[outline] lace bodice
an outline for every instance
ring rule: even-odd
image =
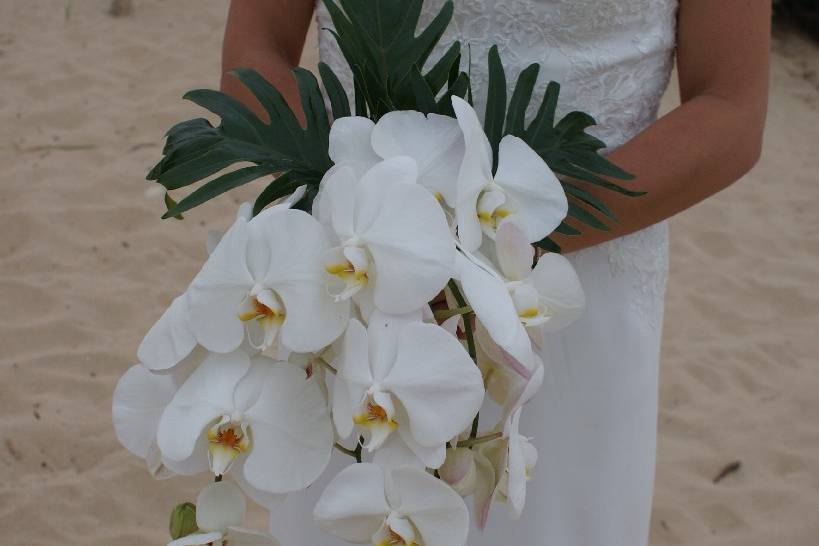
[[[453,21],[431,58],[435,59],[457,39],[471,52],[471,74],[476,110],[482,113],[488,77],[487,58],[489,47],[497,44],[511,90],[521,70],[536,61],[541,67],[533,108],[550,79],[561,83],[558,115],[577,109],[590,113],[599,123],[592,131],[612,148],[619,147],[655,120],[661,97],[667,85],[672,66],[675,41],[677,0],[456,0]],[[648,322],[659,322],[667,264],[667,227],[662,223],[636,233],[576,254],[571,258],[581,267],[588,254],[607,253],[612,275],[628,275],[641,295],[629,304],[653,315]],[[320,55],[336,72],[347,89],[353,88],[351,76],[330,32],[320,32]],[[425,0],[422,24],[428,23],[441,8],[444,0]],[[330,16],[319,2],[317,17],[320,28],[332,26]]]

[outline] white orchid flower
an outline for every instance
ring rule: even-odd
[[[212,472],[219,477],[232,469],[231,474],[237,481],[263,493],[278,494],[304,489],[320,475],[329,461],[333,443],[333,432],[323,393],[315,378],[308,379],[303,369],[295,365],[258,356],[252,358],[241,351],[227,354],[210,354],[182,385],[164,411],[158,423],[157,443],[164,459],[170,464],[186,465],[192,460],[201,461],[204,450]]]
[[[386,471],[372,462],[349,465],[333,479],[322,494],[314,509],[314,519],[320,528],[349,542],[362,544],[370,542],[374,546],[465,546],[468,534],[469,520],[468,511],[461,497],[446,484],[420,469],[409,467],[401,467]]]
[[[323,229],[314,218],[304,212],[283,207],[274,207],[264,211],[250,221],[240,216],[217,246],[188,290],[189,323],[190,330],[201,345],[214,352],[226,353],[236,350],[245,338],[246,326],[251,344],[260,349],[271,347],[280,339],[289,349],[301,352],[317,350],[331,343],[343,330],[349,314],[349,303],[336,302],[325,293],[324,256],[330,247]]]
[[[427,115],[416,111],[394,111],[386,114],[376,123],[372,131],[372,148],[383,159],[401,156],[408,156],[415,160],[418,166],[418,183],[428,189],[439,201],[443,201],[451,207],[455,207],[457,200],[457,183],[458,174],[464,154],[464,138],[457,121],[451,117],[432,113]]]
[[[356,425],[368,435],[367,450],[377,450],[395,430],[406,445],[430,468],[436,468],[444,462],[445,443],[469,425],[482,404],[484,391],[481,374],[457,339],[437,325],[420,322],[420,313],[409,316],[390,316],[376,311],[371,317],[367,330],[355,319],[351,320],[344,338],[340,356],[336,361],[337,372],[333,395],[333,418],[340,438],[348,438]]]
[[[201,545],[226,546],[279,546],[279,542],[275,538],[268,534],[240,527],[245,515],[246,507],[244,498],[238,487],[232,483],[223,481],[209,484],[199,493],[196,504],[196,521],[199,532],[182,537],[170,542],[167,546],[197,546]]]
[[[476,466],[474,502],[477,528],[485,529],[493,502],[507,503],[509,514],[514,519],[521,517],[525,504],[527,482],[532,478],[537,459],[537,451],[529,439],[519,434],[519,422],[522,408],[518,407],[506,420],[503,429],[503,437],[479,445],[472,453]]]
[[[547,253],[540,257],[536,266],[532,269],[534,249],[526,239],[525,233],[514,221],[504,221],[498,230],[495,246],[498,264],[507,281],[507,287],[511,295],[518,315],[534,340],[538,341],[544,332],[553,332],[563,328],[575,320],[580,316],[585,305],[585,295],[579,279],[571,263],[562,255],[555,253]]]
[[[339,245],[325,253],[325,266],[336,282],[327,287],[339,303],[354,296],[366,319],[373,307],[388,313],[402,314],[420,309],[442,289],[453,273],[455,247],[444,213],[431,194],[416,183],[417,171],[415,161],[406,157],[396,157],[375,165],[359,180],[354,170],[339,164],[329,171],[322,182],[322,194],[318,212],[323,222],[330,225]]]
[[[465,155],[457,178],[457,200],[455,211],[460,241],[468,251],[473,251],[481,247],[482,233],[494,240],[496,230],[504,218],[513,217],[521,225],[529,242],[536,242],[549,235],[564,219],[568,210],[568,201],[560,183],[541,157],[520,138],[510,135],[504,137],[499,144],[497,173],[492,174],[493,157],[489,142],[474,109],[462,99],[453,95],[452,104],[465,141]]]

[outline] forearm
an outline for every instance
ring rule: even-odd
[[[267,114],[255,98],[230,71],[236,68],[253,68],[280,91],[300,120],[304,121],[297,85],[292,70],[299,62],[313,10],[313,0],[232,0],[223,43],[221,89],[246,104],[267,121]]]
[[[243,49],[237,52],[223,54],[223,70],[221,78],[221,90],[239,100],[250,108],[265,121],[269,119],[261,105],[252,94],[230,71],[236,68],[251,68],[257,71],[281,93],[302,123],[304,119],[295,78],[292,71],[295,65],[291,64],[284,56],[273,50],[253,50]]]
[[[770,40],[770,2],[766,0],[686,0],[680,2],[678,14],[677,61],[682,105],[656,122],[610,155],[611,160],[636,176],[635,180],[624,183],[628,188],[647,192],[644,196],[629,198],[594,186],[585,189],[595,194],[609,206],[618,219],[610,231],[599,231],[586,226],[582,235],[573,237],[555,234],[555,241],[566,251],[573,251],[625,235],[670,217],[727,187],[750,169],[759,157],[767,107]]]
[[[659,120],[608,156],[612,161],[635,175],[636,179],[622,184],[630,189],[647,192],[641,197],[629,197],[588,185],[586,189],[601,198],[618,218],[617,222],[610,222],[611,231],[602,231],[586,227],[580,236],[564,236],[556,233],[554,238],[564,252],[577,250],[628,234],[668,218],[725,188],[749,170],[757,160],[760,151],[763,120],[751,110],[711,94],[702,94],[693,98]]]

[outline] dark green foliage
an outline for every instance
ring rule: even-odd
[[[434,98],[446,82],[452,68],[460,59],[460,45],[456,44],[425,74],[421,74],[428,87],[421,86],[414,71],[421,72],[430,54],[451,21],[454,6],[448,0],[430,24],[416,35],[423,0],[323,0],[335,26],[334,35],[344,56],[351,68],[356,87],[356,98],[361,97],[362,104],[355,109],[363,115],[363,105],[366,104],[367,115],[374,120],[393,110],[426,110],[434,112],[430,94]]]
[[[497,169],[498,151],[499,144],[504,132],[504,123],[507,107],[507,100],[506,77],[500,57],[497,46],[493,46],[490,50],[488,58],[489,66],[489,76],[484,124],[484,129],[493,152],[493,172]]]
[[[294,206],[309,211],[323,175],[332,164],[328,154],[330,121],[316,76],[298,67],[294,70],[306,122],[304,128],[278,90],[252,69],[238,69],[233,72],[262,105],[270,122],[264,122],[240,102],[221,92],[210,90],[190,91],[185,97],[220,117],[220,124],[215,127],[206,119],[199,118],[179,123],[168,132],[162,158],[147,177],[172,191],[202,181],[206,182],[177,203],[166,192],[166,218],[181,218],[182,213],[227,191],[260,178],[275,176],[254,202],[254,213],[305,184],[305,196]],[[426,28],[418,29],[423,0],[324,0],[335,27],[333,33],[354,77],[354,104],[352,110],[345,89],[328,65],[319,63],[319,72],[334,119],[356,114],[377,120],[387,112],[404,109],[454,116],[450,97],[457,96],[473,102],[469,73],[461,70],[462,46],[457,41],[425,71],[426,63],[453,16],[453,2],[448,0]],[[633,177],[599,154],[605,143],[585,132],[596,122],[583,112],[571,112],[559,121],[555,117],[560,85],[550,82],[535,116],[527,125],[526,118],[541,67],[535,63],[520,73],[511,96],[507,97],[506,75],[497,47],[491,48],[488,60],[489,76],[484,127],[496,159],[499,142],[505,134],[514,135],[524,139],[562,179],[563,186],[571,202],[567,220],[557,229],[560,234],[573,235],[588,227],[604,230],[616,219],[600,198],[589,192],[589,184],[633,197],[641,194],[624,188],[611,180],[627,180]],[[538,245],[555,251],[559,248],[547,238]],[[221,172],[240,163],[252,164],[225,173]]]
[[[168,209],[163,218],[174,217],[227,191],[268,175],[293,171],[300,173],[300,178],[317,184],[331,164],[328,154],[329,121],[317,80],[309,71],[298,68],[294,71],[307,124],[303,127],[280,93],[254,70],[240,69],[233,72],[254,95],[267,113],[271,122],[265,123],[246,107],[231,97],[218,91],[200,90],[190,92],[184,97],[220,116],[221,124],[215,128],[207,120],[200,118],[176,124],[168,133],[162,160],[150,171],[148,179],[157,181],[169,190],[182,188],[204,179],[240,162],[249,162],[256,165],[228,172],[209,181]],[[323,71],[323,79],[338,116],[349,110],[345,94],[343,98],[338,93],[341,87],[332,71],[327,66]],[[270,189],[266,195],[281,193]]]

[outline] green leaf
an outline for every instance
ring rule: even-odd
[[[531,65],[522,71],[519,76],[508,107],[506,118],[505,134],[511,134],[520,137],[524,137],[524,124],[526,112],[531,100],[532,93],[541,67],[536,63]]]
[[[547,237],[535,243],[535,247],[536,246],[545,250],[549,252],[561,253],[561,247],[550,238]]]
[[[594,208],[612,220],[617,221],[616,217],[606,205],[598,198],[572,183],[567,181],[562,181],[563,188],[567,195],[578,199]]]
[[[452,105],[451,96],[457,96],[463,99],[469,91],[470,84],[468,75],[464,72],[461,72],[457,79],[451,84],[437,103],[437,112],[443,115],[447,115],[451,117],[455,117],[454,109]]]
[[[437,95],[443,87],[449,80],[453,67],[456,69],[455,74],[457,78],[457,70],[460,57],[460,53],[461,45],[457,40],[447,51],[433,66],[425,76],[426,81],[433,93]]]
[[[207,182],[170,209],[163,217],[169,217],[199,205],[224,192],[263,176],[278,172],[295,171],[312,180],[320,180],[332,163],[328,157],[329,120],[321,91],[316,77],[301,68],[294,71],[307,124],[304,128],[279,91],[254,70],[238,69],[232,72],[257,99],[268,115],[270,122],[265,123],[246,107],[231,97],[218,91],[198,90],[187,93],[186,97],[219,116],[221,124],[214,128],[207,119],[199,118],[177,124],[168,131],[162,159],[148,172],[148,179],[157,181],[168,190],[178,189],[206,179],[237,163],[250,163],[254,165],[230,172]],[[325,78],[335,98],[337,107],[343,112],[345,104],[338,93],[343,91],[331,71],[325,70]]]
[[[356,112],[364,112],[364,103],[370,119],[377,120],[386,113],[395,110],[419,109],[418,98],[428,102],[425,98],[426,92],[421,94],[412,69],[423,70],[425,63],[451,21],[454,8],[451,0],[446,2],[428,25],[416,34],[423,0],[323,0],[335,27],[334,36],[353,73],[357,104]],[[442,73],[446,73],[457,55],[451,47],[442,64],[433,66],[428,83],[434,95],[441,86]]]
[[[576,203],[570,201],[569,203],[568,216],[576,219],[586,224],[599,230],[606,231],[611,230],[608,226],[597,218],[591,213]]]
[[[425,114],[437,113],[437,106],[433,92],[426,81],[417,68],[412,69],[412,88],[416,98],[417,110]]]
[[[316,77],[309,71],[298,67],[293,70],[298,86],[301,100],[307,123],[300,148],[305,162],[315,170],[324,172],[329,169],[332,163],[328,155],[330,125],[324,101]]]
[[[196,206],[200,205],[217,196],[230,190],[272,173],[277,170],[265,165],[260,166],[246,167],[223,175],[206,183],[202,186],[183,199],[174,207],[166,212],[161,218],[165,219],[176,216]]]
[[[504,121],[506,113],[507,103],[506,79],[502,63],[499,54],[497,46],[490,48],[488,60],[489,64],[489,76],[486,107],[484,122],[484,128],[493,152],[493,173],[497,168],[498,148],[503,132]]]
[[[582,232],[568,224],[564,220],[555,230],[556,232],[565,235],[569,236],[573,236],[580,235]]]
[[[166,206],[166,210],[169,211],[175,208],[177,205],[176,201],[172,198],[168,192],[166,191],[164,195],[164,202]],[[178,214],[173,217],[178,220],[183,220],[184,218],[182,214]]]
[[[320,62],[318,65],[319,72],[330,102],[334,120],[344,117],[347,117],[351,115],[350,107],[348,97],[341,83],[336,75],[326,63]]]
[[[253,216],[257,215],[268,205],[278,199],[294,192],[303,183],[299,182],[293,171],[291,171],[281,175],[268,184],[255,201],[253,207]]]

